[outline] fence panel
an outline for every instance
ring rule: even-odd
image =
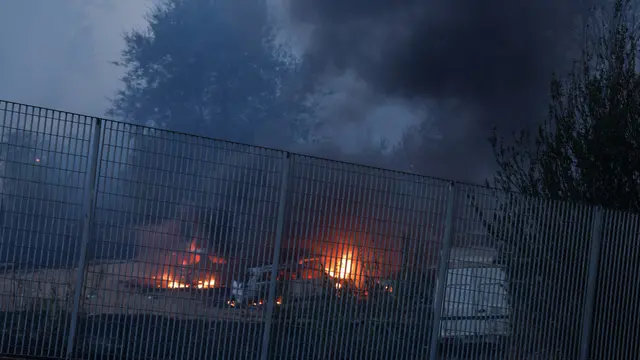
[[[270,351],[271,359],[285,358],[308,359],[334,358],[341,359],[426,358],[428,354],[432,291],[439,242],[443,233],[444,205],[447,196],[448,182],[308,157],[294,155],[290,173],[287,232],[283,244],[278,281],[278,304],[273,321],[274,330]]]
[[[640,273],[640,246],[638,242],[640,231],[639,215],[608,210],[605,216],[602,247],[597,285],[594,321],[591,339],[591,359],[635,359],[640,358],[640,345],[638,341],[640,334],[638,327],[640,323],[640,288],[638,284]]]
[[[68,340],[79,251],[81,239],[83,214],[87,209],[84,192],[89,166],[89,152],[94,122],[92,118],[74,114],[0,101],[0,299],[0,325],[3,329],[0,338],[0,354],[17,356],[64,357]]]
[[[265,267],[271,263],[283,161],[281,152],[107,121],[101,147],[94,235],[87,268],[76,356],[94,357],[111,355],[115,357],[196,359],[213,358],[254,359],[258,357],[263,334],[264,306],[237,309],[231,299],[235,296],[245,298],[250,294],[233,293],[233,282],[248,279],[264,282]],[[255,296],[256,303],[263,299],[261,292]]]
[[[0,325],[0,352],[1,356],[64,358],[114,358],[343,359],[571,359],[638,358],[640,250],[636,238],[640,228],[638,215],[594,208],[585,205],[541,200],[479,187],[249,146],[0,101]]]
[[[589,257],[593,211],[591,207],[567,203],[549,202],[472,186],[460,186],[460,195],[456,214],[454,243],[457,248],[450,256],[446,301],[443,317],[453,319],[442,323],[442,340],[446,345],[448,336],[454,344],[444,349],[444,358],[459,356],[466,358],[503,355],[507,358],[533,358],[576,359],[579,355]],[[466,334],[473,344],[484,344],[484,346],[466,346],[460,343]]]

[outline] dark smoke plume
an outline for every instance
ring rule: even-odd
[[[436,148],[425,152],[422,166],[428,174],[464,180],[480,181],[491,173],[493,160],[487,138],[494,124],[505,134],[534,125],[546,116],[549,80],[553,71],[564,72],[576,54],[581,17],[592,4],[585,0],[539,0],[535,1],[489,0],[293,0],[288,4],[291,18],[299,24],[311,24],[314,28],[305,53],[307,63],[315,74],[353,70],[380,94],[410,99],[455,100],[458,105],[455,111],[437,115],[437,126],[443,136]]]

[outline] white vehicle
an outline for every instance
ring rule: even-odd
[[[509,299],[507,277],[502,267],[489,262],[483,263],[474,261],[453,263],[447,273],[444,299],[441,317],[439,338],[442,343],[457,342],[470,342],[499,343],[511,335],[511,319],[512,311]]]
[[[276,289],[276,304],[281,304],[284,291],[289,298],[298,298],[306,296],[311,296],[320,295],[323,289],[322,285],[326,278],[318,259],[304,259],[293,265],[283,265],[278,267],[277,281],[279,285],[287,284],[286,290],[279,286]],[[265,265],[267,266],[248,268],[243,281],[232,280],[232,300],[228,303],[233,306],[241,305],[258,306],[264,304],[267,300],[272,269],[272,265]]]
[[[268,294],[269,284],[272,266],[265,266],[261,267],[248,268],[243,281],[235,280],[232,281],[232,299],[230,302],[231,305],[250,305],[252,304],[259,305],[261,300],[264,302]]]

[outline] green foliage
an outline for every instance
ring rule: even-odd
[[[112,114],[137,123],[152,121],[158,126],[172,128],[191,133],[246,142],[254,141],[246,134],[256,134],[255,128],[267,127],[267,122],[282,116],[284,104],[280,95],[280,86],[289,69],[274,58],[266,40],[269,32],[265,2],[258,0],[226,1],[192,0],[168,0],[152,10],[148,16],[148,27],[143,30],[135,30],[125,36],[126,46],[121,59],[116,64],[128,70],[123,78],[124,86],[113,102]]]
[[[637,38],[630,24],[630,0],[617,0],[612,16],[608,17],[602,13],[592,19],[585,35],[587,39],[582,55],[566,78],[554,76],[550,86],[551,98],[547,120],[539,126],[535,135],[527,131],[520,132],[510,144],[494,132],[491,142],[499,169],[492,183],[499,188],[551,199],[573,200],[625,209],[640,210],[640,185],[640,107],[640,78],[636,70]]]
[[[476,205],[476,210],[485,221],[485,226],[499,251],[499,261],[508,274],[510,300],[513,310],[511,343],[508,347],[520,354],[533,353],[542,353],[554,358],[569,359],[577,357],[581,338],[581,326],[584,314],[586,274],[588,270],[591,233],[593,222],[592,208],[567,202],[547,201],[517,194],[496,192],[499,203],[498,208],[490,215],[482,212],[477,200],[471,196],[471,203]]]
[[[546,121],[538,126],[535,134],[525,129],[508,142],[495,131],[490,141],[499,167],[492,184],[500,190],[515,191],[524,195],[497,193],[502,205],[491,218],[485,216],[489,232],[501,249],[502,259],[510,276],[514,310],[514,343],[520,350],[542,352],[561,358],[574,358],[578,357],[584,311],[587,265],[590,258],[589,248],[593,233],[593,208],[575,202],[633,211],[640,210],[640,79],[637,69],[638,40],[630,0],[616,0],[612,9],[595,12],[585,28],[585,44],[581,55],[566,78],[554,75],[550,88],[551,101]],[[592,350],[610,342],[614,348],[628,349],[631,343],[629,321],[621,322],[594,329]],[[620,310],[606,304],[613,303],[627,304],[626,311],[636,312],[638,300],[629,301],[625,291],[634,285],[632,280],[625,280],[626,285],[608,289],[608,293],[598,295],[596,307],[613,318]],[[602,264],[613,264],[625,261],[620,252],[605,249],[632,246],[633,236],[617,233],[614,244],[610,236],[619,225],[607,220],[604,225],[605,237]],[[600,272],[599,284],[622,281],[603,275],[611,272],[606,269]],[[638,357],[627,353],[619,355],[625,358]]]
[[[267,16],[266,2],[262,0],[166,0],[148,13],[146,28],[132,31],[125,36],[126,46],[118,65],[125,69],[124,86],[113,101],[111,115],[135,123],[239,142],[281,146],[294,137],[296,125],[290,121],[290,114],[296,111],[296,94],[287,93],[285,85],[295,73],[295,69],[286,66],[273,56],[269,41],[271,30]],[[132,149],[127,153],[125,196],[133,202],[127,205],[132,212],[131,221],[136,222],[145,217],[174,216],[175,210],[187,202],[212,203],[211,199],[201,200],[202,194],[211,192],[221,171],[232,172],[231,168],[219,165],[235,161],[245,149],[231,150],[236,146],[152,129],[131,126]]]

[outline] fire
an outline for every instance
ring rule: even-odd
[[[173,281],[169,282],[168,281],[167,288],[187,288],[190,286],[187,284],[181,283]]]
[[[207,289],[214,288],[216,283],[215,278],[211,277],[205,280],[198,280],[192,284],[185,282],[177,281],[167,274],[164,274],[161,279],[156,286],[158,288],[181,289],[192,288],[203,289]]]
[[[182,283],[178,281],[176,281],[168,274],[164,274],[161,278],[157,283],[156,287],[159,288],[170,288],[174,289],[183,288],[188,288],[188,284]],[[153,277],[151,277],[155,280],[157,279]]]
[[[340,258],[340,262],[332,269],[328,268],[325,268],[330,277],[334,277],[340,279],[347,279],[351,277],[352,269],[353,265],[351,252],[345,254]]]
[[[200,281],[197,282],[196,287],[200,289],[214,288],[215,286],[215,279],[211,278],[210,280]]]
[[[200,262],[201,258],[200,254],[198,254],[199,248],[197,243],[196,240],[194,240],[190,242],[188,249],[189,254],[183,259],[181,263],[184,266],[194,265]]]
[[[324,270],[328,276],[340,281],[335,285],[337,289],[342,288],[342,282],[346,281],[350,282],[357,287],[361,287],[364,283],[364,279],[361,271],[364,267],[364,263],[353,254],[356,253],[355,249],[350,249],[338,254],[338,256],[326,256],[324,262],[325,266]]]
[[[341,285],[334,285],[338,288],[348,284],[362,290],[370,280],[379,280],[393,277],[400,270],[401,251],[397,248],[398,244],[391,238],[384,238],[377,235],[360,232],[353,232],[336,230],[313,245],[315,254],[321,257],[322,267],[326,275],[336,280]]]
[[[217,256],[207,255],[206,251],[200,246],[196,240],[192,240],[182,251],[163,252],[163,256],[159,256],[157,260],[160,271],[146,278],[150,279],[154,287],[158,288],[175,289],[187,289],[191,288],[200,289],[208,289],[216,287],[216,279],[212,271],[207,265],[225,264],[226,260]],[[206,265],[202,259],[209,259]]]

